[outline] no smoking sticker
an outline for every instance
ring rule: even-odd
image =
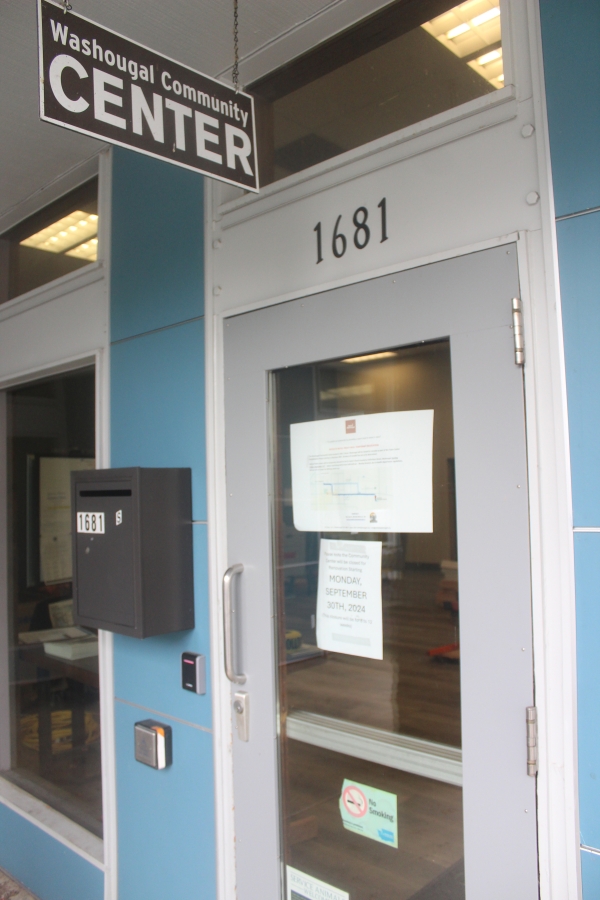
[[[362,790],[356,785],[352,784],[345,788],[342,793],[342,802],[345,809],[349,814],[355,818],[360,818],[367,814],[368,806],[366,797]]]
[[[343,783],[339,804],[340,811],[344,828],[381,843],[398,848],[397,795],[388,792],[351,781],[346,779]]]

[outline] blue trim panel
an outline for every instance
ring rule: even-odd
[[[119,834],[119,896],[125,900],[166,900],[170,898],[210,898],[216,895],[212,735],[169,720],[173,730],[173,764],[160,772],[134,760],[134,723],[148,717],[143,711],[117,702],[115,708],[117,757],[119,761],[117,783]]]
[[[193,519],[206,521],[206,482],[204,372],[204,321],[197,320],[115,345],[111,349],[111,466],[116,467],[130,466],[159,467],[192,467],[193,501]]]
[[[111,356],[111,466],[190,467],[192,471],[193,519],[206,522],[206,491],[203,284],[203,180],[196,174],[116,148],[113,152],[113,195],[111,302],[112,339]],[[125,900],[161,900],[172,897],[212,897],[216,896],[213,749],[211,727],[211,691],[202,697],[181,689],[181,652],[188,649],[207,656],[207,673],[210,678],[207,525],[198,523],[194,527],[195,630],[141,640],[115,635],[114,649],[117,786],[119,896]],[[133,723],[150,717],[163,720],[173,728],[173,764],[160,772],[134,761]]]
[[[118,147],[113,147],[112,238],[113,252],[111,260],[111,341],[119,340],[203,315],[204,262],[203,209],[203,177],[195,173]]]
[[[167,711],[169,715],[211,729],[210,641],[208,596],[207,589],[207,527],[203,525],[194,525],[194,565],[196,626],[194,630],[139,640],[118,635],[114,637],[115,655],[115,696],[151,709]],[[204,654],[206,658],[207,686],[207,695],[197,695],[181,688],[181,654],[184,650]]]
[[[582,843],[594,847],[600,847],[600,722],[598,713],[600,703],[600,533],[576,533],[574,537],[576,588],[577,593],[578,703],[579,737],[578,743],[579,765],[580,825]]]
[[[583,900],[597,900],[600,896],[600,855],[593,854],[587,851],[581,851],[582,885]]]
[[[600,105],[598,101],[600,89],[600,4],[595,0],[577,0],[571,3],[564,0],[540,0],[545,77],[556,212],[557,217],[600,205]]]
[[[104,900],[104,875],[101,870],[4,805],[0,803],[0,866],[42,900]]]
[[[600,212],[557,222],[558,245],[562,302],[571,450],[574,526],[600,526],[600,284]]]

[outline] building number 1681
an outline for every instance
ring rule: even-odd
[[[77,512],[77,533],[101,534],[105,534],[105,516],[104,512]]]
[[[376,225],[369,224],[369,210],[363,206],[357,208],[352,217],[353,228],[352,239],[355,247],[360,250],[364,249],[369,243],[372,233],[372,228],[378,228],[380,244],[388,239],[387,223],[386,199],[384,196],[377,206],[380,211],[379,220]],[[338,214],[331,238],[331,250],[334,257],[341,258],[345,254],[348,247],[348,238],[342,230],[342,214]],[[318,222],[313,230],[316,234],[317,249],[317,264],[323,261],[323,244],[322,223]]]

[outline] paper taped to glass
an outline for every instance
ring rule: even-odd
[[[348,892],[339,889],[288,865],[286,867],[287,883],[286,900],[351,900]]]
[[[433,409],[381,413],[292,424],[290,428],[293,508],[294,527],[299,531],[402,532],[433,532],[432,467],[433,433]]]
[[[319,649],[374,659],[383,659],[381,569],[382,541],[350,541],[322,539],[320,545],[316,622],[317,645]]]

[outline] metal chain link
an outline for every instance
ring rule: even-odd
[[[68,2],[68,0],[62,0],[63,7],[63,11],[66,15],[66,12],[71,11],[73,7],[72,7],[71,3]]]
[[[233,7],[234,11],[233,18],[234,57],[234,64],[232,70],[232,79],[237,94],[240,90],[239,83],[239,27],[238,4],[238,0],[233,0]]]

